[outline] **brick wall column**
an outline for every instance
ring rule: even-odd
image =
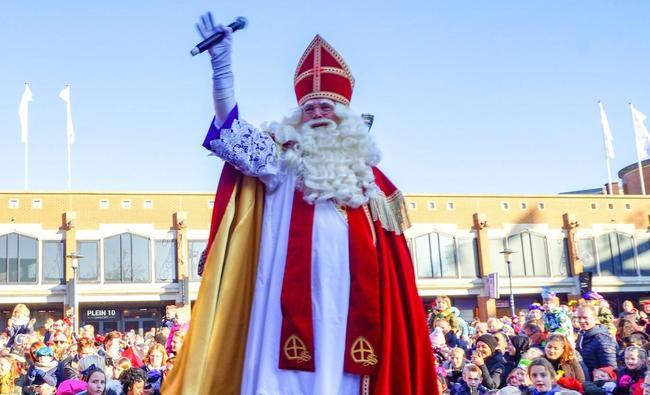
[[[576,216],[571,213],[563,213],[563,227],[567,234],[567,243],[570,275],[576,277],[584,271],[583,265],[579,258],[576,246],[577,245],[575,237],[576,228],[579,226],[579,222]]]

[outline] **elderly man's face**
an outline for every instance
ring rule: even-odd
[[[338,123],[338,119],[334,111],[334,101],[327,99],[310,99],[302,106],[302,122],[304,123],[308,121],[319,119],[328,119]],[[312,127],[326,126],[327,123],[320,124],[316,122]]]

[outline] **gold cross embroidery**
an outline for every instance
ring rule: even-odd
[[[299,363],[307,362],[311,360],[311,356],[304,343],[299,337],[295,335],[291,335],[286,341],[283,348],[284,354],[288,360],[295,360]]]

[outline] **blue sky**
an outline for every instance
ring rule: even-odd
[[[31,83],[34,99],[30,107],[30,190],[66,190],[65,104],[56,96],[66,83],[72,84],[72,106],[76,137],[72,150],[73,190],[214,191],[222,163],[200,146],[212,115],[210,67],[207,55],[191,57],[188,52],[199,39],[193,25],[203,11],[212,10],[217,20],[227,23],[240,14],[250,19],[248,29],[235,33],[234,62],[237,95],[242,116],[253,124],[279,119],[295,106],[292,79],[297,60],[315,34],[319,33],[345,57],[357,82],[352,102],[353,110],[375,114],[374,134],[383,152],[382,168],[403,191],[413,193],[490,193],[543,194],[602,186],[607,180],[597,102],[603,100],[612,127],[616,157],[612,163],[614,172],[636,160],[628,101],[650,116],[650,38],[647,29],[649,2],[575,1],[408,1],[395,2],[359,1],[147,1],[2,2],[0,9],[0,135],[0,190],[20,190],[23,186],[23,155],[17,111],[25,80]]]

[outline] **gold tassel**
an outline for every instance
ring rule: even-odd
[[[394,232],[399,235],[403,233],[404,230],[410,227],[410,223],[407,212],[404,198],[400,191],[396,191],[387,197],[380,190],[379,196],[370,200],[369,205],[373,221],[379,220],[385,230]]]

